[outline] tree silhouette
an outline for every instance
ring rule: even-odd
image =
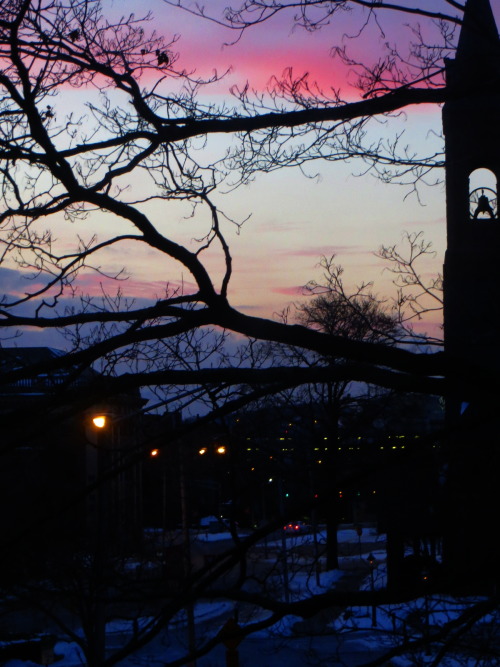
[[[127,375],[128,386],[178,385],[187,383],[186,369],[159,367],[150,372],[151,347],[156,341],[171,342],[209,325],[254,338],[298,345],[317,352],[332,349],[350,363],[354,375],[378,376],[385,386],[416,384],[437,390],[444,368],[439,354],[422,357],[395,347],[382,349],[376,342],[354,340],[246,315],[231,306],[227,293],[234,267],[223,224],[223,214],[211,199],[229,167],[234,182],[244,182],[256,170],[273,169],[314,158],[339,159],[358,154],[375,165],[399,161],[376,147],[360,149],[360,127],[367,119],[415,104],[444,101],[447,89],[434,82],[434,72],[411,81],[391,80],[384,91],[365,93],[357,103],[298,93],[291,80],[264,102],[242,93],[238,106],[229,111],[196,100],[197,92],[210,84],[176,68],[175,42],[165,43],[160,36],[147,36],[147,24],[134,16],[107,23],[98,2],[80,0],[63,9],[58,4],[6,3],[1,25],[2,145],[1,149],[3,210],[1,216],[4,267],[36,280],[23,286],[22,295],[4,294],[1,307],[2,329],[8,337],[28,326],[68,332],[72,343],[69,354],[53,362],[51,368],[84,368],[96,363],[111,376],[123,358],[134,359],[135,371]],[[106,265],[106,252],[135,246],[165,257],[189,275],[194,287],[170,288],[150,304],[138,308],[126,299],[122,282],[116,294],[106,292],[98,302],[87,297],[78,280],[88,272],[118,280],[127,277],[121,268]],[[211,219],[195,251],[177,242],[150,205],[180,202],[206,208]],[[235,147],[224,163],[201,164],[194,149],[194,139],[222,134],[235,136]],[[87,109],[66,114],[59,102],[69,90],[91,87],[101,93],[87,102]],[[60,247],[49,221],[62,219],[80,228],[73,247]],[[220,249],[219,278],[210,276],[203,257],[207,249]],[[94,227],[98,210],[116,220],[118,233]],[[211,382],[231,383],[229,368],[211,367]],[[135,173],[146,174],[149,184],[141,194],[129,189]],[[14,370],[4,376],[7,383],[50,368]],[[201,386],[209,369],[195,368],[188,384]],[[248,382],[253,382],[258,370],[249,369]],[[423,166],[406,156],[404,160],[418,169]],[[92,391],[114,392],[111,384]],[[157,52],[169,56],[159,66]]]
[[[388,48],[374,63],[362,63],[337,44],[334,52],[358,74],[358,97],[353,101],[343,99],[337,90],[323,91],[289,69],[264,95],[253,95],[249,86],[236,91],[233,107],[207,102],[204,93],[221,80],[216,73],[207,81],[179,67],[175,37],[169,40],[149,31],[146,19],[132,15],[118,19],[107,16],[99,0],[3,0],[0,21],[0,233],[2,270],[22,280],[22,288],[7,290],[0,300],[0,321],[3,339],[11,343],[25,327],[66,333],[68,353],[24,367],[6,367],[1,377],[4,388],[60,372],[63,380],[26,420],[24,408],[4,415],[6,449],[117,394],[150,387],[167,403],[205,398],[212,410],[197,426],[224,415],[264,395],[310,383],[360,381],[394,389],[460,396],[483,391],[491,377],[468,368],[448,368],[442,352],[426,353],[356,337],[248,315],[232,306],[228,294],[234,267],[226,232],[228,221],[214,197],[222,185],[244,185],[256,175],[321,159],[332,161],[358,158],[384,180],[419,182],[443,163],[441,154],[419,157],[399,139],[369,141],[366,124],[418,104],[441,104],[451,96],[473,99],[481,92],[477,85],[455,85],[451,94],[443,80],[443,59],[453,51],[455,26],[461,23],[461,4],[447,0],[448,13],[383,2],[256,2],[248,0],[220,20],[241,32],[281,11],[295,8],[298,23],[315,30],[349,7],[366,9],[370,20],[389,10],[439,22],[430,45],[419,26],[409,54]],[[111,665],[153,639],[180,610],[202,595],[218,595],[221,576],[238,568],[243,578],[249,552],[270,527],[235,542],[232,549],[182,582],[176,594],[162,601],[150,623],[136,632],[129,643],[106,661]],[[270,615],[234,632],[243,637],[292,613],[308,616],[329,605],[399,603],[408,596],[391,591],[332,592],[289,603],[237,587],[223,592],[228,598],[258,606]],[[165,292],[138,306],[127,298],[122,263],[109,259],[137,249],[152,253],[165,261]],[[258,365],[250,345],[256,340],[289,345],[325,358],[342,359],[342,364],[283,366]],[[491,600],[468,604],[467,610],[432,635],[443,651],[495,607]],[[92,586],[91,595],[76,597],[79,603],[89,603],[87,618],[96,620],[95,605],[113,590],[117,580],[103,578],[108,561],[98,563],[95,578],[60,571],[63,580]],[[181,205],[204,213],[204,229],[193,246],[181,242],[169,223],[167,208]],[[231,149],[221,157],[202,159],[198,146],[218,135],[231,138]],[[115,291],[104,288],[100,301],[87,296],[84,278],[90,274],[119,285]],[[234,355],[224,348],[226,331],[249,338],[250,351]],[[89,663],[102,664],[102,636],[87,648]],[[85,91],[85,107],[64,110],[73,91]],[[409,645],[403,641],[391,656],[426,645],[428,636]],[[196,654],[206,653],[222,639],[214,635]],[[171,435],[174,442],[184,437],[192,426],[184,425]],[[77,382],[92,366],[100,371],[85,383]],[[210,252],[217,251],[218,267],[210,272]],[[144,449],[138,448],[126,466],[144,457]],[[102,619],[89,634],[102,635]],[[84,553],[80,566],[92,569]],[[59,239],[60,224],[70,239]],[[134,187],[139,174],[146,185]],[[179,284],[171,276],[189,276]]]

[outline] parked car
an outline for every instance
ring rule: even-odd
[[[287,535],[301,535],[310,533],[311,527],[306,524],[302,521],[295,521],[297,522],[292,522],[285,525],[283,529]]]

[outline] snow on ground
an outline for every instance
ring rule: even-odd
[[[290,572],[289,587],[291,599],[298,599],[328,591],[344,576],[344,572],[337,570],[328,572],[302,571]],[[153,656],[150,652],[163,654],[159,664],[165,661],[167,652],[169,661],[182,656],[186,649],[182,640],[176,641],[176,635],[185,636],[186,614],[182,612],[169,624],[168,634],[172,635],[166,647],[163,640],[145,648],[143,657],[147,664],[154,664]],[[194,611],[196,627],[200,627],[211,620],[216,623],[220,617],[221,625],[235,610],[234,604],[228,601],[214,600],[195,603]],[[114,620],[106,625],[107,646],[111,649],[119,647],[140,628],[146,626],[151,619],[144,617],[136,620]],[[54,649],[58,667],[75,667],[85,664],[83,653],[75,642],[58,641]],[[277,624],[251,636],[256,640],[267,640],[294,636],[294,625],[303,619],[289,615]],[[339,542],[356,545],[368,541],[373,542],[377,537],[375,531],[365,529],[360,537],[352,527],[345,527],[338,531]],[[231,540],[231,535],[228,531],[214,532],[199,530],[193,541],[213,542]],[[287,536],[286,543],[288,550],[313,543],[313,534]],[[36,664],[26,661],[12,660],[6,663],[5,667],[29,667]],[[282,549],[282,538],[268,540],[267,545],[269,549]],[[265,618],[268,612],[259,611],[258,615],[251,618],[251,622]],[[318,543],[325,542],[326,536],[325,531],[318,531],[317,536]],[[136,657],[121,663],[128,665],[135,664]],[[290,657],[286,663],[290,666]]]
[[[355,607],[323,619],[324,629],[316,636],[312,633],[300,632],[301,627],[307,628],[307,621],[295,616],[287,616],[273,626],[254,633],[243,641],[240,648],[240,667],[255,664],[251,656],[259,655],[259,667],[286,665],[290,667],[319,663],[313,661],[320,657],[329,663],[341,642],[353,654],[364,655],[365,659],[390,648],[397,637],[418,638],[426,631],[423,623],[428,623],[427,627],[438,627],[454,619],[464,610],[466,602],[429,596],[414,601],[409,605],[379,607],[374,610],[370,607]],[[345,569],[318,572],[313,568],[291,568],[289,580],[290,599],[295,600],[322,593],[335,588],[350,571],[348,565],[363,559],[367,576],[360,582],[360,589],[383,588],[386,582],[385,563],[385,538],[372,529],[364,529],[360,536],[353,527],[343,527],[338,532],[339,543],[353,547],[345,549],[350,555],[341,559]],[[182,657],[186,652],[186,613],[182,612],[175,617],[164,633],[135,655],[119,663],[123,667],[145,666],[156,667]],[[196,630],[199,639],[213,635],[229,617],[239,614],[239,625],[265,619],[270,612],[260,610],[250,617],[244,618],[243,610],[233,603],[225,600],[208,600],[196,603],[194,610]],[[144,617],[135,621],[115,620],[107,624],[107,644],[110,649],[118,648],[140,628],[146,626],[151,619]],[[55,646],[58,667],[75,667],[86,664],[81,650],[75,643],[60,641]],[[199,667],[219,667],[225,663],[224,646],[219,646],[215,651],[196,661]],[[289,550],[313,543],[313,536],[309,534],[285,538]],[[232,539],[229,532],[217,533],[202,531],[194,538],[201,541],[222,541]],[[373,579],[366,563],[366,548],[361,548],[368,543],[375,560]],[[35,663],[11,659],[4,667],[34,667]],[[392,667],[410,667],[410,662],[404,658],[392,658]],[[268,540],[267,548],[281,550],[282,539]],[[443,667],[454,667],[454,661],[442,662]],[[317,538],[320,542],[326,539],[324,532],[319,532]],[[407,620],[410,616],[414,619],[411,625]]]

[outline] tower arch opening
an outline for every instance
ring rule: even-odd
[[[498,184],[496,175],[490,169],[484,168],[476,168],[469,176],[469,215],[471,220],[494,220],[498,219]]]

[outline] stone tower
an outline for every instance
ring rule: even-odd
[[[446,160],[447,246],[444,270],[444,320],[445,342],[451,388],[456,389],[458,379],[465,385],[459,393],[447,398],[448,450],[448,505],[444,523],[445,541],[444,559],[453,584],[487,587],[493,584],[493,573],[499,570],[500,550],[492,544],[491,530],[498,520],[500,476],[499,400],[491,389],[491,377],[497,386],[500,369],[500,225],[497,194],[500,177],[500,40],[489,0],[467,0],[455,58],[446,63],[446,79],[451,98],[443,108]]]

